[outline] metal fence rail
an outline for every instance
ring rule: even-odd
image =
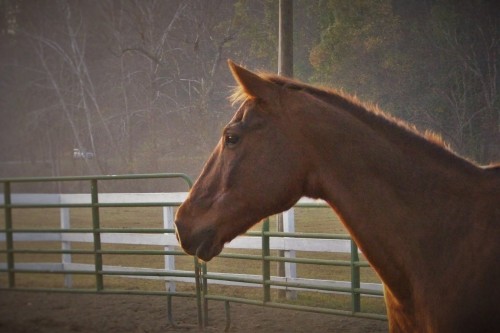
[[[0,208],[4,209],[5,230],[0,230],[5,236],[6,249],[0,252],[6,254],[6,269],[0,269],[0,272],[7,272],[7,287],[0,286],[0,290],[62,292],[85,293],[114,294],[161,295],[167,297],[167,315],[171,325],[176,326],[172,316],[171,296],[196,298],[198,317],[198,325],[202,327],[202,301],[201,286],[198,286],[199,264],[195,259],[192,272],[154,271],[106,270],[103,264],[103,255],[107,253],[118,254],[185,255],[179,251],[164,251],[146,252],[137,250],[133,251],[107,251],[102,249],[101,236],[108,233],[120,233],[126,231],[116,228],[105,229],[100,227],[100,208],[109,207],[165,207],[173,204],[162,202],[154,202],[127,204],[119,202],[113,203],[100,203],[98,185],[100,181],[141,179],[182,179],[190,190],[193,181],[186,175],[181,173],[170,173],[166,174],[146,174],[95,176],[19,178],[0,179],[3,184],[3,193],[4,201]],[[16,250],[14,246],[14,235],[22,233],[42,234],[55,233],[63,233],[74,234],[91,233],[93,237],[93,250],[73,250],[69,249],[53,250],[36,250],[35,253],[54,253],[63,255],[80,254],[89,254],[94,256],[93,270],[83,269],[62,270],[54,269],[30,269],[16,268],[15,261],[15,254],[30,254],[31,250]],[[18,204],[12,203],[12,184],[21,183],[52,182],[70,182],[73,181],[84,181],[90,183],[90,203],[46,203]],[[13,209],[28,209],[31,208],[91,208],[92,228],[86,229],[15,229],[13,223]],[[189,277],[196,281],[197,285],[195,293],[174,291],[167,290],[163,291],[112,290],[105,288],[104,279],[106,275],[181,277]],[[77,288],[66,289],[62,288],[45,288],[37,287],[29,288],[16,286],[16,274],[37,274],[92,275],[96,278],[94,288],[81,289]],[[174,229],[126,229],[127,233],[173,233]]]
[[[269,230],[269,218],[263,223],[261,232],[250,232],[244,237],[236,240],[227,247],[238,247],[237,242],[247,243],[246,238],[261,239],[261,243],[250,247],[259,250],[260,254],[247,254],[223,252],[221,258],[257,261],[261,263],[262,271],[261,275],[247,276],[236,274],[210,272],[206,264],[201,264],[194,260],[191,271],[176,270],[173,265],[167,265],[167,261],[178,256],[184,256],[183,252],[171,246],[173,237],[173,210],[169,211],[169,224],[164,224],[164,228],[103,228],[101,224],[100,209],[114,207],[163,207],[167,209],[180,205],[181,200],[138,202],[124,197],[112,203],[105,193],[99,193],[98,186],[100,182],[112,180],[145,179],[182,179],[190,189],[193,182],[184,174],[171,174],[65,177],[20,178],[0,179],[3,184],[3,202],[0,206],[4,211],[5,230],[0,230],[0,242],[5,241],[5,249],[0,250],[5,256],[6,263],[0,267],[0,276],[6,275],[7,286],[0,285],[0,290],[15,290],[82,293],[160,295],[167,297],[167,315],[171,324],[176,326],[172,313],[172,297],[187,297],[195,300],[198,314],[198,326],[205,327],[208,323],[208,301],[224,301],[226,312],[226,327],[230,325],[230,303],[241,303],[271,307],[379,319],[386,319],[385,315],[363,312],[361,305],[361,296],[382,296],[380,285],[376,288],[368,287],[360,282],[360,267],[369,267],[366,262],[360,261],[357,247],[348,235],[313,233],[296,233],[293,228],[284,232],[273,232]],[[49,198],[44,202],[13,202],[12,184],[36,182],[55,182],[82,181],[90,183],[90,194],[86,199],[55,202]],[[320,284],[293,277],[284,279],[270,275],[272,262],[285,262],[288,271],[294,272],[296,264],[308,264],[350,267],[351,281],[349,285],[341,285],[326,283]],[[285,244],[308,239],[326,240],[337,240],[350,242],[350,260],[337,260],[295,257],[295,250],[285,251],[285,257],[271,256],[271,249],[286,248]],[[351,311],[279,302],[271,298],[271,289],[284,288],[290,291],[310,290],[318,292],[346,293],[351,295]],[[175,282],[164,290],[131,290],[106,288],[105,276],[113,276],[158,279],[165,281],[189,281],[195,284],[195,292],[179,291],[175,290]],[[16,228],[13,219],[13,209],[60,208],[62,228]],[[103,265],[103,255],[132,255],[165,256],[165,269],[146,268],[142,269]],[[20,274],[62,274],[65,278],[64,288],[16,287],[16,276]],[[219,283],[262,287],[262,298],[258,300],[241,297],[231,297],[209,292],[208,286]],[[123,234],[117,244],[127,244],[137,237],[148,237],[148,243],[166,245],[164,250],[137,249],[129,250],[106,249],[102,246],[118,236]],[[70,228],[64,221],[69,218],[69,208],[90,208],[92,228]],[[33,265],[16,262],[15,255],[27,255],[31,254],[58,254],[62,256],[62,264]],[[40,240],[61,241],[61,249],[25,249],[16,247],[15,242],[33,238]],[[71,282],[72,275],[94,276],[94,288],[73,288]],[[71,262],[71,255],[90,255],[93,259],[93,264],[77,264]],[[298,203],[297,207],[325,207],[324,203],[307,200]],[[92,249],[72,249],[71,242],[91,242]]]
[[[262,274],[260,278],[248,277],[232,277],[225,275],[209,273],[206,266],[203,266],[203,286],[209,285],[210,281],[223,280],[262,286],[262,296],[260,300],[250,299],[242,297],[234,297],[210,294],[205,286],[203,290],[204,310],[204,326],[208,325],[207,301],[224,301],[226,312],[226,329],[228,329],[231,322],[230,313],[230,303],[238,303],[268,307],[347,316],[383,320],[387,319],[386,315],[363,312],[361,306],[361,296],[383,296],[382,288],[373,289],[361,288],[360,267],[370,267],[366,261],[360,261],[358,248],[355,243],[348,235],[304,233],[273,232],[269,230],[269,218],[262,223],[262,229],[260,233],[252,232],[248,235],[260,236],[262,240],[262,256],[221,253],[220,258],[233,258],[251,260],[260,260],[262,264]],[[274,237],[288,237],[333,240],[347,240],[351,243],[350,260],[329,260],[272,256],[270,252],[270,240]],[[281,281],[277,278],[271,276],[271,263],[280,261],[290,263],[302,263],[319,265],[351,267],[351,282],[349,287],[329,286],[321,286],[305,282]],[[278,302],[271,297],[271,288],[285,288],[289,290],[309,290],[351,294],[351,307],[350,311],[314,306]],[[303,207],[310,206],[306,203]]]

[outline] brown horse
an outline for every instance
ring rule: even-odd
[[[374,107],[365,106],[354,99],[338,92],[317,88],[281,77],[255,74],[229,62],[240,91],[234,99],[244,101],[223,132],[222,137],[176,217],[176,232],[183,248],[187,253],[207,261],[220,253],[225,244],[267,216],[289,209],[302,196],[324,199],[331,205],[384,283],[390,332],[500,332],[500,167],[482,168],[454,154],[434,135],[420,135],[412,128],[385,115]]]

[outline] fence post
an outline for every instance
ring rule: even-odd
[[[165,229],[174,229],[174,211],[173,207],[167,206],[169,207],[163,207],[163,223]],[[168,254],[164,256],[165,271],[171,271],[175,270],[175,256]],[[176,292],[176,285],[174,281],[166,281],[165,284],[166,290],[170,292]],[[173,251],[175,247],[171,246],[165,246],[165,251]]]
[[[262,266],[263,280],[263,300],[264,304],[271,300],[270,283],[271,278],[270,265],[270,261],[266,257],[270,257],[270,238],[268,234],[269,230],[269,218],[266,218],[262,225],[262,260],[263,268]]]
[[[62,230],[70,230],[70,209],[66,207],[62,207],[60,210],[60,225]],[[62,262],[63,270],[66,270],[68,265],[72,264],[72,258],[71,253],[66,253],[62,252]],[[63,251],[67,251],[71,250],[71,242],[66,240],[65,239],[66,233],[61,233],[61,248]],[[72,288],[72,274],[64,274],[64,288]]]
[[[352,313],[361,312],[360,295],[359,291],[360,285],[360,274],[359,259],[358,248],[354,240],[351,240],[351,285],[352,307]]]
[[[283,261],[279,261],[276,263],[277,267],[276,274],[278,278],[283,278],[286,282],[286,277],[285,264]],[[279,232],[284,232],[283,219],[283,213],[280,213],[276,215],[277,227],[276,231]],[[286,298],[286,290],[282,289],[278,289],[277,294],[278,299],[282,299]],[[285,251],[283,250],[278,250],[277,252],[277,256],[281,258],[286,256],[285,255]]]
[[[295,233],[294,208],[291,209],[283,213],[283,231],[288,232]],[[293,282],[297,277],[297,272],[296,263],[285,262],[285,280],[291,279]],[[286,292],[286,298],[289,300],[297,300],[297,291],[293,290],[288,290],[288,286]],[[289,250],[285,249],[284,254],[284,258],[296,258],[296,250]]]
[[[103,270],[103,264],[101,251],[100,222],[98,200],[98,190],[97,179],[91,179],[91,193],[92,213],[92,217],[94,245],[94,263],[95,267],[96,287],[97,292],[98,292],[104,289],[103,276],[102,272]]]
[[[4,182],[4,201],[5,209],[4,207],[5,227],[6,246],[7,254],[8,285],[10,289],[15,287],[15,275],[14,268],[15,270],[14,256],[13,249],[14,251],[13,240],[13,227],[12,218],[11,197],[11,189],[10,182]]]

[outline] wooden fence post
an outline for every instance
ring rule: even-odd
[[[294,208],[291,209],[283,213],[283,232],[295,232]],[[293,282],[297,278],[297,274],[296,263],[286,262],[285,265],[285,278],[288,282],[289,278]],[[293,290],[288,290],[287,288],[286,293],[286,298],[289,300],[297,300],[297,291]],[[296,250],[284,250],[284,258],[296,258]]]
[[[174,229],[174,211],[173,207],[163,207],[163,221],[165,229]],[[175,255],[165,255],[165,271],[171,271],[175,270]],[[167,291],[174,292],[176,291],[176,287],[175,282],[171,281],[166,281],[165,286]],[[171,246],[165,246],[165,251],[173,251],[175,247]]]
[[[66,230],[71,228],[70,219],[70,208],[62,207],[60,210],[60,225],[62,230]],[[72,257],[70,253],[62,253],[62,266],[63,270],[66,270],[68,265],[72,264]],[[71,250],[71,242],[65,240],[66,233],[61,233],[61,249],[64,251]],[[72,288],[72,274],[64,274],[64,288]]]

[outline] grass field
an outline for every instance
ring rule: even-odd
[[[101,228],[163,228],[162,209],[158,207],[144,208],[100,208]],[[295,208],[296,232],[317,232],[345,234],[345,230],[332,210],[328,208]],[[44,229],[59,228],[59,209],[13,209],[13,219],[14,229]],[[351,295],[300,291],[297,300],[291,301],[280,299],[274,289],[272,296],[273,301],[287,302],[296,304],[350,310]],[[262,261],[221,258],[216,258],[207,264],[209,273],[218,272],[246,274],[262,274]],[[297,264],[297,277],[343,281],[350,281],[351,275],[350,267],[327,266],[304,264]],[[104,254],[103,265],[155,268],[159,269],[164,267],[164,257],[160,255],[112,255]],[[135,290],[148,291],[165,291],[165,282],[158,280],[134,279],[115,276],[104,276],[105,289]],[[64,279],[63,274],[33,274],[17,273],[16,278],[16,287],[63,288]],[[232,296],[258,300],[262,298],[262,288],[224,286],[209,284],[209,294]],[[70,212],[71,228],[91,228],[92,223],[91,210],[87,208],[72,208]],[[61,255],[40,253],[17,254],[14,255],[16,263],[31,262],[61,262]],[[60,249],[60,242],[15,242],[15,249],[39,250]],[[382,298],[362,297],[362,312],[386,313]],[[322,259],[349,260],[349,254],[299,252],[296,257]],[[73,275],[73,288],[95,288],[95,277],[91,275]],[[163,250],[162,246],[145,246],[102,244],[104,250]],[[193,258],[186,256],[176,256],[176,269],[193,270]],[[371,268],[361,268],[361,282],[381,282]],[[94,264],[94,256],[91,254],[72,254],[72,263]],[[76,243],[71,244],[73,250],[92,250],[92,243]],[[238,250],[230,249],[222,253],[240,253],[262,255],[259,250]],[[194,291],[193,284],[177,283],[177,290]],[[0,273],[0,285],[5,286],[7,282],[6,273]],[[271,263],[271,275],[276,275],[277,263]],[[271,217],[271,230],[276,230],[276,219]],[[1,252],[0,261],[6,263],[6,254]],[[261,231],[261,224],[257,224],[252,230]],[[2,213],[0,220],[3,229],[5,224]],[[0,241],[0,247],[5,250],[6,244]]]

